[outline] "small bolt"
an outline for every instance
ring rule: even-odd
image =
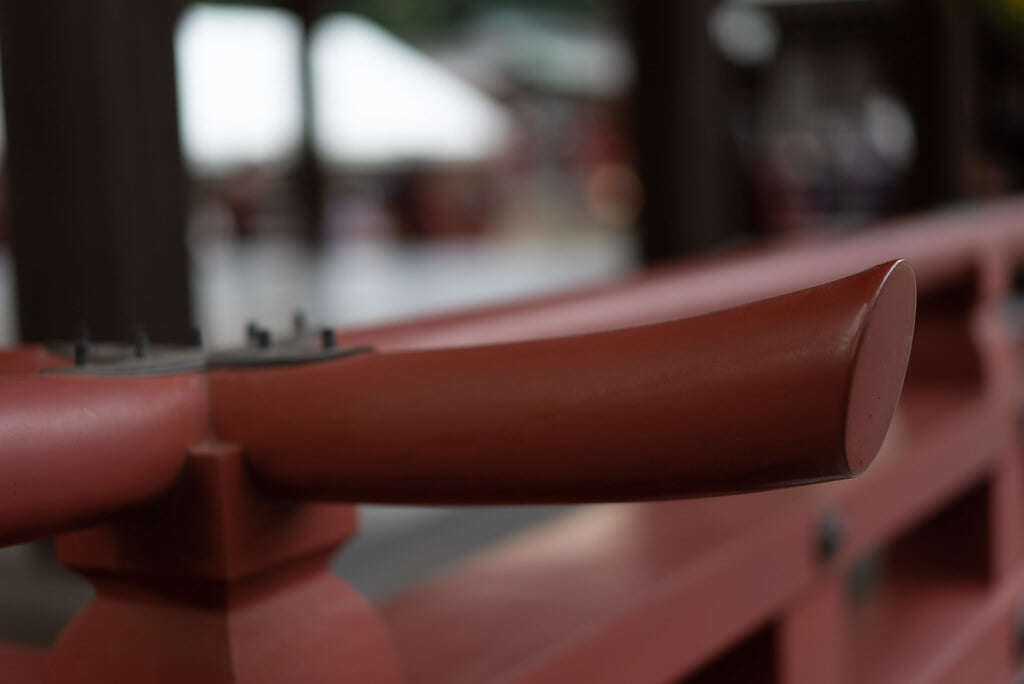
[[[302,335],[306,331],[307,323],[305,312],[300,309],[293,311],[292,320],[294,333],[298,336]]]
[[[257,322],[253,321],[248,321],[246,328],[246,338],[250,344],[257,344],[261,329]]]
[[[144,358],[148,355],[150,342],[148,335],[144,329],[140,327],[136,331],[135,335],[134,348],[135,358]]]
[[[89,363],[90,354],[88,329],[85,323],[81,323],[76,327],[74,346],[74,360],[76,366],[82,366]]]
[[[265,329],[259,329],[256,336],[256,346],[260,349],[268,349],[271,345],[271,334],[269,330]]]
[[[320,333],[321,341],[321,345],[324,350],[334,349],[336,346],[336,339],[334,330],[330,328],[323,328]]]
[[[818,551],[819,559],[823,562],[827,562],[833,559],[843,543],[845,532],[845,522],[841,514],[835,511],[827,512],[820,520],[818,528]]]
[[[200,348],[204,347],[203,346],[203,340],[202,331],[199,327],[195,326],[191,328],[191,336],[192,346]]]

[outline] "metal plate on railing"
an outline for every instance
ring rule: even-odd
[[[101,343],[89,343],[87,353],[82,353],[80,347],[66,342],[49,345],[51,350],[60,355],[79,359],[77,365],[47,370],[43,372],[98,376],[145,376],[197,372],[213,368],[254,368],[312,363],[368,353],[373,349],[367,346],[347,347],[335,347],[331,339],[323,335],[306,335],[286,339],[274,344],[257,344],[208,352],[200,347],[180,347],[155,345],[144,349],[132,345]]]

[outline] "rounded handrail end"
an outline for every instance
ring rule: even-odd
[[[871,464],[883,443],[900,397],[911,350],[916,310],[916,277],[910,265],[903,259],[884,264],[876,293],[860,331],[851,373],[845,430],[845,456],[851,477],[860,474]]]

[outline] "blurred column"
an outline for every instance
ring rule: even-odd
[[[633,138],[639,171],[644,189],[644,205],[641,216],[642,251],[646,261],[655,262],[717,246],[734,237],[727,206],[728,146],[724,68],[707,32],[708,15],[717,0],[647,0],[632,2],[623,0],[621,6],[637,66],[631,108]]]
[[[917,136],[916,157],[910,175],[906,208],[917,210],[960,199],[967,194],[968,165],[975,134],[975,70],[977,62],[975,46],[975,18],[963,4],[925,0],[905,0],[899,18],[899,30],[893,32],[890,60],[900,93],[904,96],[913,116]]]
[[[95,338],[128,340],[136,326],[143,323],[157,341],[187,341],[191,322],[185,239],[186,189],[179,142],[174,69],[173,32],[180,8],[177,0],[0,0],[0,53],[2,57],[12,229],[22,339],[67,338],[77,321],[86,321]]]
[[[302,25],[301,62],[302,116],[303,123],[300,156],[296,172],[298,193],[303,213],[302,231],[304,239],[313,244],[318,244],[323,236],[321,232],[325,197],[325,183],[318,156],[315,149],[314,128],[314,98],[310,44],[313,30],[324,11],[321,3],[317,0],[290,0],[291,9],[299,16]]]

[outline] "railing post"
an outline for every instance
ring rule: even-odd
[[[183,473],[173,490],[145,509],[117,521],[58,538],[59,559],[88,578],[96,588],[97,598],[64,630],[51,655],[49,681],[79,684],[129,682],[210,684],[304,682],[398,682],[398,666],[389,635],[369,604],[328,570],[328,562],[336,547],[352,536],[356,528],[354,507],[346,504],[300,503],[268,495],[252,485],[240,446],[210,442],[191,449]]]

